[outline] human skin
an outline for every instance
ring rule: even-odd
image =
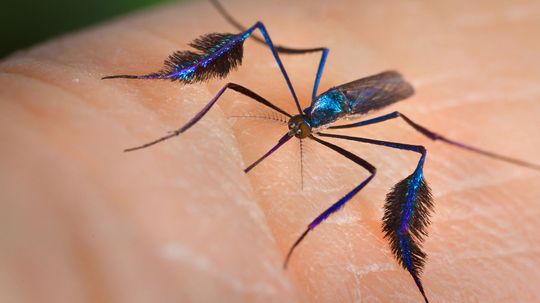
[[[382,206],[388,189],[413,171],[419,155],[409,152],[332,140],[378,167],[377,177],[342,209],[309,234],[294,254],[287,272],[281,268],[287,250],[313,218],[367,177],[368,173],[351,161],[312,141],[304,145],[304,187],[300,181],[299,141],[294,139],[246,175],[242,169],[272,147],[287,127],[268,120],[232,118],[237,115],[266,115],[270,112],[241,95],[229,91],[199,123],[179,137],[144,150],[123,154],[122,149],[150,141],[184,124],[228,81],[245,85],[291,113],[296,109],[268,48],[249,40],[245,44],[243,65],[226,79],[191,85],[163,81],[99,80],[102,76],[121,73],[142,74],[158,70],[164,57],[207,32],[236,32],[205,0],[161,7],[78,32],[13,55],[0,63],[0,266],[0,302],[421,302],[421,297],[408,273],[395,262],[381,231]],[[451,138],[517,158],[540,162],[539,110],[540,42],[537,37],[540,26],[539,1],[443,1],[294,1],[251,2],[242,0],[223,3],[246,26],[262,20],[276,43],[294,47],[328,46],[331,50],[319,91],[390,68],[401,71],[417,90],[414,97],[383,110],[379,114],[400,110],[417,122]],[[435,211],[424,248],[429,256],[422,279],[428,296],[433,302],[540,302],[540,173],[463,151],[422,137],[399,119],[385,123],[336,133],[425,145],[429,151],[424,172],[434,194]],[[303,105],[307,107],[318,59],[317,55],[281,56]]]

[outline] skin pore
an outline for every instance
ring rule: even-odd
[[[336,140],[331,141],[371,162],[378,170],[377,177],[344,208],[309,234],[293,255],[287,271],[281,269],[285,253],[311,220],[368,176],[367,172],[344,157],[312,142],[304,141],[302,163],[296,137],[246,175],[242,170],[273,146],[289,128],[270,112],[236,92],[228,92],[202,120],[181,136],[144,150],[124,154],[122,150],[157,138],[189,121],[227,81],[246,86],[292,114],[296,108],[268,48],[247,39],[242,66],[226,79],[186,86],[167,81],[99,80],[102,76],[121,73],[142,74],[158,70],[163,59],[201,34],[212,32],[237,32],[204,0],[156,8],[56,39],[8,58],[0,63],[0,194],[0,302],[421,302],[421,297],[408,273],[397,265],[381,232],[383,198],[392,186],[415,170],[418,154]],[[416,96],[378,112],[401,111],[420,124],[456,140],[536,163],[540,162],[539,121],[540,42],[537,38],[540,8],[536,1],[451,1],[435,3],[431,1],[257,1],[234,0],[223,5],[247,27],[261,19],[275,43],[293,47],[330,47],[330,53],[319,91],[391,68],[399,71],[415,86]],[[435,211],[424,248],[429,256],[422,278],[428,297],[434,302],[540,302],[540,202],[540,173],[476,155],[427,140],[398,119],[384,124],[331,132],[427,146],[428,152],[424,173],[434,193]],[[319,56],[313,55],[281,56],[303,106],[308,105]],[[269,119],[232,118],[236,115],[262,116]]]

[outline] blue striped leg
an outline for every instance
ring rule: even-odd
[[[302,113],[302,109],[299,103],[298,99],[291,82],[282,62],[279,56],[265,27],[263,23],[259,21],[253,26],[246,31],[243,35],[244,40],[248,38],[252,34],[255,29],[259,29],[271,50],[274,57],[286,81],[290,91],[293,97],[298,110],[300,115]]]
[[[148,147],[158,143],[172,138],[182,133],[193,126],[195,124],[206,114],[219,99],[226,90],[230,89],[249,97],[258,102],[288,117],[291,117],[291,115],[256,93],[243,86],[233,83],[228,83],[219,90],[217,94],[213,97],[207,105],[189,121],[184,125],[180,128],[176,130],[171,132],[167,135],[153,141],[140,146],[135,147],[124,150],[126,152],[128,152]]]
[[[397,111],[389,114],[356,123],[328,127],[331,129],[340,129],[358,127],[374,124],[397,118],[402,118],[406,123],[425,136],[435,141],[441,141],[454,146],[498,160],[529,168],[537,170],[540,170],[540,165],[498,154],[478,148],[473,146],[449,139],[426,128],[416,123],[403,114]]]
[[[433,206],[431,194],[423,175],[423,167],[425,160],[427,151],[423,146],[398,143],[364,138],[322,133],[318,133],[319,136],[353,141],[383,146],[403,150],[413,151],[421,154],[417,167],[411,175],[397,184],[387,196],[387,200],[385,206],[385,214],[383,218],[383,229],[385,233],[385,237],[390,241],[392,251],[400,264],[410,273],[425,301],[428,302],[420,277],[425,261],[426,255],[421,246],[424,238],[427,234],[427,228],[429,224],[429,216]]]
[[[315,52],[322,52],[318,68],[315,79],[312,96],[313,101],[317,95],[318,88],[327,57],[328,55],[329,49],[325,47],[309,48],[302,49],[298,48],[292,48],[279,45],[274,45],[270,47],[273,47],[278,53],[287,54],[303,54]],[[233,16],[229,14],[221,4],[216,0],[211,0],[211,2],[222,16],[232,25],[239,30],[243,32],[246,31],[246,28],[236,20]],[[255,36],[251,38],[260,43],[267,44],[265,40]]]

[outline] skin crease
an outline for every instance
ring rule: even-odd
[[[345,158],[311,141],[304,144],[304,185],[301,189],[299,145],[295,138],[247,175],[241,170],[273,146],[287,128],[278,122],[231,117],[237,115],[267,115],[272,113],[235,92],[228,92],[203,120],[180,137],[142,151],[122,153],[123,149],[147,142],[181,126],[208,102],[221,86],[229,81],[245,85],[293,114],[295,107],[268,48],[247,40],[243,65],[226,79],[188,86],[165,81],[99,80],[104,75],[123,73],[142,74],[157,70],[165,57],[203,33],[235,32],[206,1],[198,1],[153,9],[54,40],[10,57],[0,63],[0,168],[0,302],[421,302],[421,297],[408,273],[397,265],[381,232],[382,207],[389,188],[415,170],[418,154],[356,143],[332,141],[364,158],[379,169],[376,178],[339,212],[309,234],[293,256],[287,272],[281,266],[287,250],[312,219],[369,175]],[[457,140],[517,158],[540,162],[539,114],[540,44],[536,34],[540,24],[540,4],[536,1],[392,1],[277,1],[253,2],[241,0],[223,3],[246,27],[261,19],[276,43],[293,47],[328,46],[331,50],[319,91],[387,69],[398,69],[416,87],[416,96],[378,112],[384,114],[398,109],[418,123]],[[431,302],[540,302],[540,202],[540,173],[479,156],[424,138],[398,119],[390,122],[336,133],[425,145],[429,151],[424,172],[435,197],[435,210],[425,248],[429,256],[422,279]],[[318,55],[282,56],[303,106],[308,106]]]

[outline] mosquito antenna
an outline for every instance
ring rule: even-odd
[[[255,114],[251,114],[235,115],[229,116],[229,118],[246,119],[251,119],[264,120],[268,121],[275,122],[286,125],[288,123],[288,119],[284,118],[283,115],[281,115],[276,112],[273,112],[269,113]]]
[[[300,151],[300,167],[301,185],[301,189],[303,192],[304,188],[304,151],[303,146],[304,140],[300,139],[299,141]]]

